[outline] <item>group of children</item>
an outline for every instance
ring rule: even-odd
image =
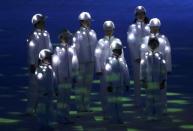
[[[36,28],[28,40],[30,72],[30,83],[28,91],[28,103],[27,114],[36,114],[42,128],[45,128],[53,125],[57,123],[73,123],[70,119],[69,112],[72,104],[69,96],[72,94],[72,87],[74,87],[74,93],[76,97],[76,108],[78,112],[90,112],[90,91],[92,86],[93,76],[96,72],[100,79],[100,93],[104,116],[109,121],[117,123],[123,123],[122,116],[122,106],[118,99],[129,89],[130,83],[129,72],[124,54],[123,46],[121,40],[117,38],[113,35],[115,28],[113,21],[105,21],[103,27],[105,35],[102,39],[98,40],[95,31],[91,29],[91,15],[87,12],[82,12],[78,18],[80,22],[80,28],[74,35],[67,30],[62,31],[59,35],[60,44],[53,49],[50,39],[49,33],[45,29],[45,17],[41,14],[35,14],[32,18],[32,24]],[[134,82],[135,94],[135,104],[137,108],[141,107],[140,87],[146,88],[146,99],[145,110],[148,120],[156,119],[160,117],[160,115],[166,113],[166,95],[167,73],[171,72],[171,54],[169,41],[164,35],[160,35],[159,31],[161,24],[160,20],[156,18],[150,20],[150,23],[146,15],[146,10],[142,5],[135,8],[135,22],[129,27],[128,36],[128,45],[131,58]]]

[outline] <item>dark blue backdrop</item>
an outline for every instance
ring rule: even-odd
[[[192,37],[193,31],[192,25],[193,21],[193,17],[191,11],[193,7],[193,0],[188,0],[184,1],[178,0],[174,0],[170,1],[166,0],[159,1],[151,0],[84,0],[46,0],[42,1],[36,0],[20,0],[18,1],[12,0],[1,1],[0,10],[0,56],[0,65],[1,67],[0,72],[2,77],[1,82],[2,85],[11,85],[15,86],[16,84],[25,85],[27,82],[22,81],[23,77],[20,75],[26,71],[21,67],[26,67],[26,39],[32,30],[31,19],[32,15],[36,13],[42,13],[48,16],[47,23],[47,28],[50,33],[53,44],[54,43],[58,42],[57,37],[58,33],[64,28],[69,28],[73,32],[75,32],[79,26],[77,18],[79,13],[82,11],[89,11],[92,15],[94,21],[92,25],[97,33],[99,38],[103,37],[102,25],[104,21],[110,19],[114,21],[116,26],[116,33],[117,37],[120,37],[126,47],[127,46],[126,39],[126,34],[128,27],[133,20],[133,11],[137,5],[142,5],[146,7],[149,17],[157,17],[161,19],[162,23],[162,33],[168,36],[172,46],[173,64],[173,72],[170,82],[171,88],[175,88],[180,87],[181,90],[190,90],[193,84],[192,80],[193,72],[192,68],[193,62],[192,63],[193,49],[192,47],[193,41]],[[125,49],[126,58],[128,58],[128,51]],[[22,77],[12,77],[16,74]]]

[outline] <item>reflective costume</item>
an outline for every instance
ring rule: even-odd
[[[50,64],[51,63],[46,63],[42,61],[38,68],[36,70],[35,75],[37,80],[38,86],[38,98],[36,103],[37,109],[36,111],[39,124],[41,129],[43,128],[44,129],[55,125],[56,123],[56,110],[57,112],[56,105],[55,96],[57,93],[58,92],[57,87],[57,82],[55,73]],[[43,50],[39,53],[41,54],[42,53],[43,55],[42,60],[43,60],[47,57],[47,53],[44,57],[44,51],[48,51],[47,50]],[[48,50],[50,54],[52,53]]]
[[[159,51],[163,54],[163,56],[166,61],[167,72],[172,72],[172,68],[171,55],[171,48],[170,43],[166,36],[164,35],[162,35],[158,33],[156,35],[152,34],[150,34],[150,35],[143,38],[143,42],[142,42],[140,50],[141,50],[141,57],[143,60],[145,52],[149,51],[148,50],[148,42],[150,37],[152,36],[156,36],[159,42],[159,48],[158,46]]]
[[[161,100],[161,84],[162,84],[166,81],[167,77],[166,62],[163,58],[162,53],[157,50],[154,51],[148,50],[145,54],[144,58],[141,60],[140,69],[140,80],[143,81],[143,87],[147,88],[146,89],[146,105],[145,109],[147,117],[148,120],[152,120],[157,119],[159,118],[162,112],[160,100]]]
[[[77,56],[74,49],[70,46],[67,44],[61,44],[61,45],[56,47],[52,62],[53,62],[53,67],[56,73],[56,76],[58,80],[58,102],[57,106],[59,111],[58,117],[59,115],[59,121],[62,122],[69,122],[70,120],[69,112],[70,110],[70,104],[72,104],[70,98],[71,93],[72,95],[72,83],[74,82],[73,79],[74,78],[78,75],[78,61]]]
[[[73,40],[78,58],[79,64],[79,73],[80,73],[78,78],[79,82],[79,86],[76,90],[77,94],[77,109],[81,111],[87,111],[89,110],[90,96],[90,90],[92,86],[93,76],[94,71],[95,55],[95,50],[97,43],[97,36],[94,30],[81,26],[79,30],[76,33],[73,39]],[[88,13],[86,13],[84,12],[80,14],[79,19],[80,20],[84,19],[81,17],[83,17],[86,19],[88,17]],[[91,19],[90,16],[89,19]]]
[[[29,77],[30,77],[29,83],[28,94],[28,105],[27,112],[32,113],[35,111],[35,102],[37,98],[37,82],[34,74],[35,70],[38,66],[39,64],[39,60],[38,56],[40,51],[43,49],[48,49],[52,50],[52,45],[50,39],[49,33],[45,30],[35,29],[34,31],[28,39],[27,41],[28,45],[28,61],[30,66],[30,70],[31,72]],[[43,17],[41,14],[37,14],[33,16],[32,20],[32,24],[36,24],[37,23],[39,19]]]
[[[140,83],[139,77],[140,61],[140,48],[143,38],[144,37],[150,33],[150,30],[148,25],[141,21],[135,21],[137,22],[131,25],[130,26],[127,33],[127,40],[130,54],[131,62],[133,70],[134,87],[135,91],[135,102],[136,106],[139,106],[141,103],[140,98],[141,94]],[[142,12],[146,13],[146,11],[144,7],[140,6],[138,6],[135,11],[135,15],[138,12],[142,11]]]
[[[108,94],[107,92],[107,97],[108,111],[107,111],[110,117],[110,121],[113,122],[117,123],[121,123],[123,122],[121,117],[122,115],[122,107],[121,98],[129,85],[129,73],[128,68],[126,63],[120,56],[118,57],[113,54],[111,58],[110,56],[105,66],[105,78]]]
[[[95,69],[97,73],[101,73],[100,78],[100,89],[101,87],[100,91],[102,102],[103,110],[105,115],[106,115],[105,111],[107,111],[106,107],[107,103],[107,97],[106,99],[107,95],[106,89],[107,91],[105,84],[105,78],[104,74],[105,70],[105,65],[109,57],[111,57],[113,53],[112,50],[113,45],[117,43],[115,42],[119,42],[122,45],[121,41],[117,38],[116,38],[113,36],[110,37],[106,36],[105,37],[99,40],[98,43],[98,44],[95,51],[96,62]],[[123,61],[124,60],[125,60],[123,53],[122,53],[121,57]],[[123,50],[121,51],[123,52]]]

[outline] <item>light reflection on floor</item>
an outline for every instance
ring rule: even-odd
[[[134,106],[133,99],[134,98],[133,93],[133,88],[131,88],[129,93],[127,93],[123,96],[118,99],[122,104],[123,110],[123,118],[125,124],[121,125],[117,124],[112,124],[105,120],[102,111],[103,111],[102,104],[99,98],[100,97],[98,88],[93,88],[91,95],[92,102],[90,109],[93,111],[90,113],[79,113],[75,110],[71,110],[69,113],[75,122],[75,125],[68,125],[69,129],[80,131],[83,130],[95,131],[100,130],[98,131],[107,130],[123,130],[132,131],[145,130],[149,125],[145,120],[141,111],[136,110]],[[158,123],[154,123],[154,126],[150,128],[150,130],[161,129],[164,127],[167,129],[171,129],[172,128],[184,130],[184,129],[189,130],[193,129],[193,125],[184,119],[183,114],[186,110],[187,107],[192,105],[193,97],[182,93],[176,92],[167,92],[168,100],[168,116],[166,116],[165,120]],[[31,128],[29,123],[35,123],[31,125],[37,126],[36,125],[35,119],[24,118],[23,114],[24,108],[20,111],[19,105],[16,112],[14,108],[12,108],[7,110],[3,107],[0,108],[6,115],[0,118],[0,125],[7,126],[15,128],[19,125],[24,125],[21,123],[28,123],[27,125],[19,130],[27,131],[27,129]],[[20,102],[17,103],[22,103],[26,105],[27,99],[25,94],[28,87],[26,86],[20,86],[17,91],[18,94],[22,94],[20,98]],[[0,94],[0,98],[6,99],[8,100],[16,98],[17,99],[14,93],[9,93],[5,94]],[[17,74],[12,77],[29,77],[25,73],[23,74]],[[69,97],[73,102],[76,100],[76,96],[73,94]],[[0,89],[5,92],[9,88],[3,85]],[[96,85],[100,84],[100,80],[96,80],[92,83]],[[142,98],[145,98],[145,89],[142,89]],[[62,125],[64,126],[58,127],[59,131],[66,127],[67,125]],[[129,82],[133,85],[133,80]]]

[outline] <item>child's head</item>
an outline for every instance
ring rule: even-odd
[[[114,32],[115,26],[113,22],[111,21],[105,21],[103,25],[103,29],[106,36],[112,36]]]
[[[39,59],[41,63],[46,64],[51,64],[52,60],[52,52],[48,49],[44,49],[40,51],[39,55]]]
[[[81,12],[78,19],[79,19],[81,27],[90,28],[91,26],[91,20],[92,20],[91,16],[89,12]]]
[[[70,42],[72,38],[72,34],[69,30],[65,29],[59,34],[59,39],[61,43],[69,43]]]
[[[120,40],[116,40],[114,41],[113,41],[111,45],[112,47],[111,46],[113,53],[113,55],[117,57],[117,58],[121,56],[122,52],[122,47],[123,49],[122,44]]]
[[[32,18],[32,23],[36,29],[41,29],[42,31],[45,27],[45,21],[46,17],[41,14],[35,14]]]

